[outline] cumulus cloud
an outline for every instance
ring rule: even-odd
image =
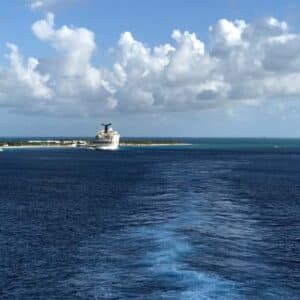
[[[0,105],[8,107],[16,111],[25,112],[40,111],[44,111],[45,105],[52,98],[52,90],[48,87],[49,75],[47,74],[42,74],[37,70],[39,63],[37,59],[31,57],[25,62],[20,54],[17,46],[8,42],[6,46],[10,49],[10,53],[7,57],[10,63],[10,68],[6,69],[0,69]]]
[[[63,5],[68,5],[76,3],[80,2],[78,1],[80,0],[27,0],[28,4],[29,2],[29,7],[34,11],[48,11]],[[82,0],[81,1],[85,1],[83,0]]]
[[[2,99],[6,98],[11,99],[11,94],[17,93],[14,98],[14,107],[18,110],[25,109],[25,111],[41,111],[53,113],[72,114],[85,114],[89,115],[110,109],[113,109],[116,104],[113,98],[113,88],[109,82],[105,80],[100,69],[96,68],[91,65],[91,58],[96,48],[94,33],[84,28],[73,28],[66,26],[59,28],[55,28],[54,19],[54,14],[48,13],[46,18],[36,22],[32,25],[32,30],[38,39],[49,44],[54,49],[56,54],[54,59],[49,60],[45,59],[41,61],[35,58],[29,58],[27,63],[23,63],[23,58],[19,52],[18,47],[12,44],[6,44],[11,51],[7,56],[10,63],[10,68],[2,70]]]
[[[16,45],[8,43],[7,46],[11,51],[8,57],[12,68],[11,70],[13,75],[21,82],[23,82],[24,86],[28,88],[32,93],[35,97],[46,98],[51,98],[51,91],[47,86],[47,82],[49,79],[49,75],[42,75],[36,70],[39,63],[37,59],[33,58],[29,58],[27,64],[25,65],[22,58],[19,53],[18,48]]]
[[[54,15],[50,13],[32,25],[32,31],[39,40],[53,48],[55,54],[51,60],[46,58],[39,60],[31,57],[25,63],[16,45],[8,44],[10,68],[0,68],[0,104],[14,108],[26,106],[24,110],[41,111],[53,113],[94,115],[110,111],[129,112],[190,111],[222,106],[232,106],[242,103],[249,105],[259,105],[266,100],[298,99],[300,95],[300,35],[291,31],[286,23],[273,18],[268,18],[251,23],[241,20],[231,21],[223,18],[209,28],[209,40],[206,45],[196,34],[186,31],[174,30],[171,36],[170,42],[150,48],[143,42],[136,40],[131,32],[123,32],[114,50],[115,60],[110,68],[97,67],[92,63],[94,54],[97,48],[94,33],[85,28],[69,26],[56,27]],[[11,102],[7,101],[10,95]]]

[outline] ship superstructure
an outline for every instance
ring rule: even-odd
[[[88,146],[92,149],[97,150],[97,149],[104,150],[114,150],[118,149],[119,145],[120,135],[117,131],[114,131],[111,127],[112,123],[101,124],[104,128],[98,131],[93,142]]]

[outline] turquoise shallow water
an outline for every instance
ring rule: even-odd
[[[267,149],[280,148],[300,148],[300,139],[271,138],[170,138],[172,139],[166,138],[155,139],[158,141],[166,139],[166,140],[177,141],[183,143],[191,144],[193,146],[202,149],[232,149],[263,148]],[[150,140],[152,139],[148,138]]]
[[[300,148],[300,139],[296,139],[270,138],[214,138],[203,138],[201,139],[188,139],[192,144],[202,149],[287,149],[291,149]]]
[[[132,138],[128,139],[124,138],[125,141],[137,141],[141,140],[150,141],[154,141],[157,143],[163,143],[164,141],[178,143],[183,145],[156,146],[165,149],[191,149],[216,150],[231,151],[229,150],[238,151],[263,151],[267,150],[268,151],[275,152],[296,151],[300,149],[300,139],[270,138],[145,138]],[[143,146],[149,148],[154,146]],[[123,150],[127,147],[122,147]]]

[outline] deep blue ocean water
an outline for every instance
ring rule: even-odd
[[[123,148],[119,151],[88,151],[80,149],[42,150],[6,150],[0,153],[0,299],[221,299],[300,299],[300,141],[250,141],[237,141],[229,147],[225,140],[219,140],[210,148],[209,142],[182,147]]]

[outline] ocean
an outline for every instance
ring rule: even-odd
[[[0,299],[185,299],[300,299],[300,139],[182,139],[190,145],[159,147],[125,147],[117,151],[88,151],[81,149],[64,149],[6,150],[0,153]]]

